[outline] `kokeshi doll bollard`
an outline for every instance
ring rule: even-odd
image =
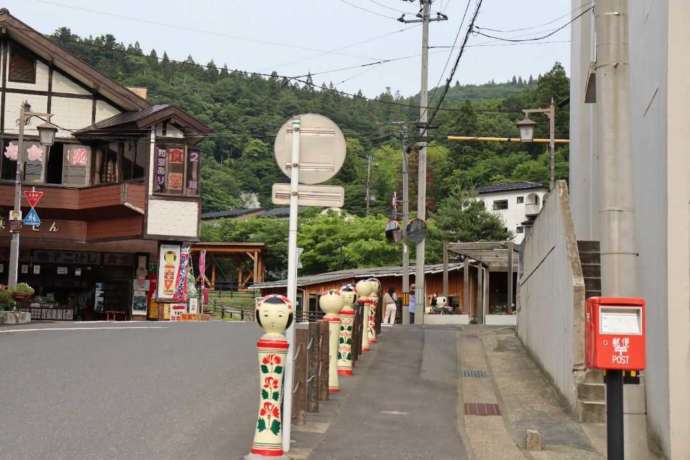
[[[340,294],[337,290],[330,290],[321,296],[319,302],[321,310],[325,313],[323,320],[328,322],[329,326],[329,364],[328,385],[329,393],[334,393],[339,391],[339,383],[337,369],[337,360],[340,325],[340,319],[339,314],[343,305],[343,300]]]
[[[270,295],[261,299],[256,310],[256,322],[264,329],[265,333],[259,340],[257,344],[260,373],[260,398],[257,422],[255,428],[254,441],[249,455],[244,458],[248,460],[258,460],[268,458],[274,459],[278,458],[287,460],[282,447],[282,413],[281,408],[283,379],[288,349],[288,342],[283,334],[293,321],[293,311],[291,303],[286,297],[278,295]]]
[[[357,295],[357,302],[362,305],[363,310],[362,321],[362,335],[361,339],[362,343],[361,350],[365,352],[369,351],[369,334],[368,330],[369,312],[369,299],[368,297],[371,291],[371,286],[368,280],[361,280],[357,282],[355,287]]]
[[[355,313],[353,306],[355,299],[355,288],[349,284],[344,286],[340,290],[340,294],[343,302],[343,306],[340,312],[340,330],[338,342],[337,369],[338,375],[353,375],[352,358],[353,334],[353,328]]]
[[[372,344],[377,342],[376,329],[376,312],[378,307],[379,299],[380,281],[375,278],[369,278],[368,281],[370,285],[369,304],[368,332],[369,336],[369,340]]]

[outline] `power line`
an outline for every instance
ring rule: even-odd
[[[440,84],[446,71],[452,57],[453,51],[456,45],[462,30],[471,2],[471,0],[468,0],[456,35],[452,46],[445,63],[442,71],[436,84],[434,88],[438,87]],[[428,112],[428,106],[427,109]]]
[[[371,37],[339,47],[335,48],[301,59],[279,64],[273,67],[273,70],[283,67],[289,66],[309,60],[335,53],[361,44],[367,44],[377,40],[410,30],[419,26],[419,23],[412,26],[406,27],[382,34]]]
[[[481,8],[483,0],[478,0],[474,13],[464,38],[463,42],[452,70],[447,80],[440,98],[427,124],[427,126],[432,123],[436,115],[441,108],[441,106],[447,94],[454,76],[456,72],[470,36],[473,31],[475,23]]]
[[[340,0],[340,2],[345,4],[349,6],[366,12],[370,14],[389,19],[395,20],[397,18],[390,16],[374,11],[358,5],[352,3],[347,0]]]
[[[523,27],[512,29],[499,29],[489,28],[483,27],[482,29],[492,32],[501,33],[509,33],[518,32],[536,29],[552,24],[579,12],[584,8],[591,8],[594,3],[589,3],[591,4],[582,5],[565,14],[544,23],[536,25]]]
[[[201,29],[178,24],[167,23],[145,19],[138,17],[131,16],[99,10],[83,7],[75,6],[51,0],[33,0],[33,1],[58,7],[100,15],[130,21],[174,29],[178,31],[182,30],[190,32],[207,34],[235,40],[267,46],[271,46],[294,49],[312,52],[328,52],[328,50],[313,48],[299,45],[283,43],[238,36],[216,31]],[[332,52],[330,53],[349,57],[362,58],[367,58],[360,56],[346,53]]]
[[[369,2],[379,6],[380,7],[393,11],[397,13],[409,13],[411,12],[407,11],[401,9],[395,8],[378,1],[379,0],[368,0]]]
[[[484,47],[499,47],[522,46],[536,46],[552,44],[566,44],[571,43],[571,40],[555,40],[551,41],[527,42],[502,43],[486,42],[468,45],[467,44],[466,48]],[[436,46],[430,46],[429,49],[440,49],[457,48],[452,46],[434,45]]]
[[[593,7],[589,7],[573,18],[568,22],[562,25],[550,32],[546,34],[541,36],[522,39],[510,38],[505,38],[484,33],[480,31],[481,27],[476,27],[475,34],[483,36],[489,38],[501,41],[517,43],[518,42],[526,42],[543,40],[552,36],[564,29],[573,23],[578,19],[593,9]]]

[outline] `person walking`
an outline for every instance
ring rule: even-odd
[[[409,300],[409,310],[410,324],[414,324],[415,313],[416,309],[416,300],[414,292],[415,292],[415,286],[413,283],[410,287]]]
[[[388,326],[393,326],[395,322],[397,306],[395,300],[395,289],[391,287],[386,293],[383,298],[383,302],[385,314],[384,324]]]

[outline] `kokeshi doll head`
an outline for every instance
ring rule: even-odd
[[[366,281],[368,281],[371,287],[371,291],[370,295],[374,295],[378,297],[379,295],[381,285],[379,280],[375,278],[370,278]]]
[[[321,310],[328,315],[337,315],[343,307],[343,301],[342,297],[338,291],[334,289],[332,289],[327,292],[321,295],[319,302]]]
[[[447,298],[443,296],[438,296],[436,302],[436,306],[439,308],[443,308],[447,306]]]
[[[355,288],[350,283],[341,287],[340,292],[343,302],[343,306],[347,306],[351,307],[354,303],[356,294]]]
[[[293,320],[293,315],[292,304],[285,296],[279,295],[269,295],[262,298],[259,303],[256,310],[256,321],[264,330],[267,334],[274,335],[280,335],[290,326]]]
[[[370,294],[371,290],[371,286],[368,280],[361,280],[357,282],[355,287],[358,298],[361,298],[366,297]]]

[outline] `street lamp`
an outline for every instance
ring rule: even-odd
[[[545,114],[549,120],[549,126],[550,130],[549,143],[550,148],[549,155],[549,191],[553,190],[555,186],[555,107],[554,100],[552,97],[548,108],[540,109],[523,109],[524,118],[515,123],[520,132],[520,140],[523,142],[533,142],[534,136],[534,128],[537,123],[529,118],[529,114],[536,113]]]
[[[10,230],[12,234],[10,249],[10,258],[8,274],[8,284],[9,288],[16,288],[18,277],[19,253],[19,249],[21,226],[21,200],[22,192],[21,187],[22,183],[24,166],[23,157],[24,130],[31,118],[36,117],[44,120],[45,122],[38,126],[39,138],[41,144],[46,147],[52,146],[54,142],[57,127],[49,122],[53,114],[36,112],[31,112],[31,108],[28,102],[24,102],[20,107],[19,121],[19,130],[17,150],[15,182],[14,208],[10,215]]]

